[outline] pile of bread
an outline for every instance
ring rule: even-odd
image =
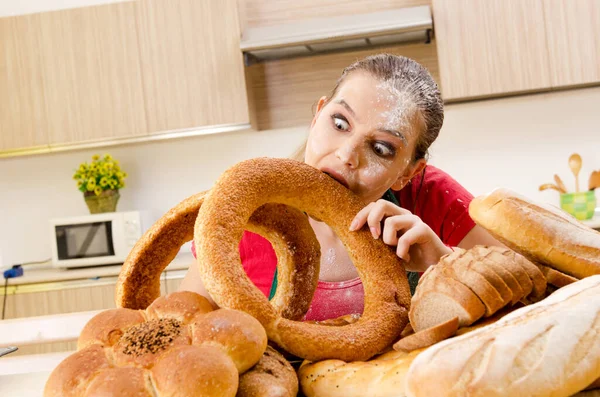
[[[507,189],[497,189],[488,195],[474,199],[469,208],[471,218],[512,249],[496,247],[475,247],[469,250],[456,249],[422,275],[411,303],[410,324],[392,350],[366,362],[343,363],[337,359],[312,363],[306,361],[298,371],[303,392],[308,396],[570,396],[584,389],[600,387],[600,263],[600,233],[586,227],[571,217],[552,207],[537,204]]]
[[[509,248],[479,246],[466,250],[456,248],[422,276],[412,301],[409,314],[410,322],[395,345],[369,361],[345,362],[340,360],[304,361],[297,374],[283,356],[267,344],[267,332],[256,318],[239,310],[215,309],[197,293],[181,292],[158,298],[145,309],[136,310],[121,308],[102,312],[87,324],[78,342],[78,351],[61,363],[52,373],[45,387],[45,396],[137,395],[159,396],[295,396],[299,383],[305,396],[527,396],[540,395],[569,396],[593,384],[600,375],[600,235],[557,209],[538,205],[508,190],[499,189],[472,202],[469,209],[472,218]],[[160,270],[173,251],[172,240],[188,241],[199,205],[194,197],[180,217],[167,216],[184,225],[178,238],[170,229],[153,243],[154,251],[146,252],[151,260],[162,255],[155,268]],[[328,323],[331,328],[356,326],[357,317],[349,317]],[[148,271],[155,280],[160,273],[152,268]]]

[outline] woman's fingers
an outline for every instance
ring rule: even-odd
[[[420,222],[419,218],[413,215],[401,215],[385,218],[384,225],[382,235],[382,239],[384,243],[394,246],[397,245],[399,237],[399,232],[403,232],[413,227]]]
[[[399,237],[396,248],[396,254],[405,261],[408,262],[410,261],[409,251],[412,245],[420,242],[420,240],[426,237],[426,229],[421,227],[417,226],[410,229]]]
[[[358,230],[366,223],[369,227],[374,238],[378,238],[381,234],[381,223],[385,217],[389,216],[398,215],[405,213],[410,213],[410,212],[397,206],[392,203],[385,200],[379,200],[376,202],[370,203],[357,214],[351,224],[350,231]]]

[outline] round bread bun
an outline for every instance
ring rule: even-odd
[[[111,309],[101,312],[88,321],[82,330],[78,339],[78,350],[81,350],[93,344],[98,344],[108,346],[113,346],[121,337],[123,333],[122,330],[134,325],[145,322],[145,318],[142,312],[134,310],[118,308],[116,309]]]
[[[154,397],[152,384],[149,371],[141,368],[130,367],[128,368],[110,368],[100,371],[92,380],[87,388],[85,393],[86,397],[99,396],[124,396],[147,397]]]
[[[248,314],[237,310],[221,309],[203,315],[191,328],[192,345],[210,344],[223,350],[233,361],[239,372],[243,373],[259,361],[265,351],[268,342],[266,332],[259,322]]]
[[[237,391],[239,379],[238,372],[232,360],[218,348],[206,345],[204,346],[177,346],[161,356],[152,370],[152,375],[158,396],[170,396],[193,397],[197,396],[216,397],[222,397],[235,396]]]
[[[268,346],[262,357],[255,366],[240,377],[237,397],[295,397],[298,392],[298,378],[294,369],[288,361],[278,352],[270,346]]]
[[[180,293],[163,296],[156,299],[146,310],[148,319],[170,318],[175,319],[184,324],[188,324],[194,320],[197,316],[201,317],[206,313],[213,311],[214,309],[208,300],[199,294],[187,291],[180,291]]]
[[[110,363],[102,346],[98,344],[94,344],[82,350],[78,351],[64,359],[53,371],[47,380],[44,391],[44,397],[82,396],[91,378],[99,371],[110,368]]]
[[[297,356],[313,360],[337,358],[347,361],[367,359],[381,351],[396,340],[407,323],[410,294],[406,273],[402,262],[392,249],[380,240],[374,240],[366,227],[351,233],[349,227],[353,217],[366,205],[361,199],[329,176],[304,163],[287,159],[258,158],[241,162],[224,172],[204,200],[196,220],[194,237],[202,281],[213,299],[219,306],[248,312],[264,326],[270,339],[285,350]],[[336,327],[292,321],[281,316],[247,276],[242,266],[237,248],[250,218],[256,210],[267,203],[277,203],[295,207],[330,225],[346,247],[364,285],[365,295],[364,313],[358,321],[352,324]],[[278,264],[278,268],[289,275],[292,271]],[[277,285],[289,285],[289,281]]]

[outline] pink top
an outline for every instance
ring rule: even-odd
[[[475,225],[468,214],[468,206],[473,197],[451,177],[439,169],[429,165],[426,169],[425,178],[421,182],[421,175],[417,176],[402,191],[394,193],[400,205],[417,215],[437,234],[444,243],[450,246],[456,246]],[[364,306],[364,293],[363,286],[359,278],[340,282],[327,282],[319,281],[311,306],[305,317],[306,320],[323,320],[356,313],[362,314]],[[246,231],[239,246],[241,260],[248,276],[259,289],[268,297],[276,268],[277,258],[269,241],[257,234]],[[195,251],[192,245],[192,250],[195,257]]]

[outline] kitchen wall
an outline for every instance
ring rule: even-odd
[[[92,154],[109,152],[121,161],[123,167],[129,174],[126,188],[122,190],[118,209],[122,211],[138,209],[145,211],[148,221],[153,222],[172,206],[193,193],[209,188],[223,170],[243,159],[260,156],[284,157],[290,155],[306,136],[307,126],[280,130],[230,133],[93,150],[85,150],[33,156],[0,159],[0,268],[16,263],[45,259],[50,256],[49,218],[87,214],[87,208],[71,177],[79,163],[90,159]],[[553,191],[538,192],[537,188],[541,183],[552,182],[553,173],[558,173],[569,187],[573,188],[573,179],[567,165],[568,156],[577,150],[582,156],[584,162],[580,180],[582,186],[587,185],[587,178],[591,169],[600,169],[600,114],[597,110],[600,102],[600,87],[450,105],[446,109],[446,119],[440,137],[432,149],[431,163],[445,169],[475,195],[484,193],[498,186],[509,187],[540,201],[558,204],[558,193]],[[0,2],[0,16],[14,15],[113,2],[119,0],[21,0]]]
[[[184,198],[210,187],[222,171],[239,161],[258,156],[287,157],[302,143],[307,131],[306,127],[279,130],[231,133],[102,149],[0,159],[0,249],[5,267],[15,263],[45,259],[50,256],[50,242],[48,220],[53,217],[73,216],[87,214],[87,208],[71,177],[78,163],[90,159],[92,154],[109,152],[121,161],[123,167],[129,174],[126,188],[122,190],[118,209],[123,211],[138,209],[145,211],[151,223]],[[568,156],[575,151],[581,154],[584,162],[580,180],[582,186],[587,185],[587,178],[591,169],[600,169],[600,114],[597,110],[600,99],[600,88],[582,89],[452,105],[447,105],[445,123],[439,138],[432,148],[431,163],[446,170],[475,195],[485,193],[498,186],[509,187],[534,199],[558,205],[558,193],[553,191],[538,192],[537,188],[541,183],[552,182],[553,173],[558,173],[569,187],[573,189],[574,181],[567,164]]]

